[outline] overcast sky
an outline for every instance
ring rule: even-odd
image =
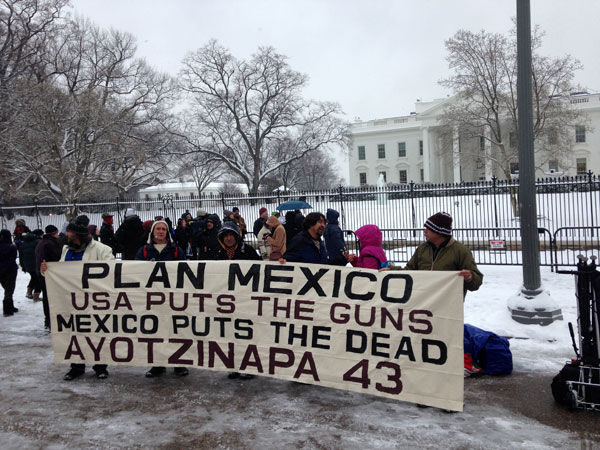
[[[310,81],[304,96],[314,99],[339,102],[349,121],[359,117],[363,120],[406,115],[413,111],[416,99],[430,100],[451,94],[437,82],[449,75],[444,44],[459,29],[508,33],[516,13],[516,0],[297,0],[72,0],[75,11],[103,27],[112,27],[132,33],[138,40],[139,53],[158,69],[175,75],[185,54],[206,44],[211,38],[215,38],[238,58],[247,58],[260,46],[271,46],[288,57],[291,67],[309,75]],[[556,57],[570,53],[583,63],[584,69],[576,75],[576,82],[594,92],[600,91],[600,26],[600,0],[531,0],[532,26],[538,23],[546,33],[542,53]]]

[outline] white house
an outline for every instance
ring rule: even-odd
[[[195,182],[175,182],[171,183],[164,183],[139,190],[139,200],[160,200],[169,194],[173,200],[186,199],[191,199],[198,198],[198,191]],[[208,185],[203,191],[202,196],[208,196],[212,195],[217,196],[222,192],[225,186],[235,186],[235,188],[244,194],[249,193],[246,184],[221,183],[213,182]]]
[[[442,150],[442,129],[438,118],[447,103],[453,101],[453,97],[427,102],[416,102],[415,113],[405,116],[364,121],[356,120],[351,127],[351,149],[349,157],[350,186],[374,185],[381,173],[388,183],[430,182],[435,183],[451,183],[463,181],[489,180],[494,175],[501,179],[505,177],[498,168],[494,168],[485,157],[480,158],[474,157],[475,151],[490,152],[490,143],[484,139],[452,139],[453,151]],[[571,160],[566,167],[560,167],[556,160],[550,160],[537,170],[536,177],[585,174],[588,170],[600,174],[600,94],[584,94],[572,95],[568,100],[574,106],[583,111],[588,120],[587,124],[578,125],[573,132],[573,146],[571,150]],[[518,175],[518,165],[510,170]],[[463,150],[470,149],[463,155],[459,154]],[[510,145],[516,145],[510,137]]]

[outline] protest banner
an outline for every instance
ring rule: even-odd
[[[56,362],[143,366],[176,366],[248,373],[360,392],[460,411],[463,403],[463,279],[454,272],[377,271],[309,264],[238,261],[182,261],[176,262],[98,261],[87,262],[48,263],[46,279],[50,302],[52,339]]]

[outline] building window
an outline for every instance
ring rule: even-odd
[[[359,173],[359,179],[360,185],[366,185],[367,183],[367,174],[365,173]]]
[[[577,175],[586,175],[587,171],[587,162],[586,158],[576,158]]]
[[[399,182],[402,184],[406,184],[407,182],[407,170],[400,170],[399,173]]]
[[[420,169],[420,181],[423,182],[424,182],[424,169]]]
[[[190,199],[194,199],[195,197],[193,192],[191,192],[190,195]]]
[[[481,169],[485,168],[485,164],[483,159],[478,157],[476,160],[476,167],[477,169]]]
[[[419,155],[422,156],[423,156],[423,142],[421,139],[419,142]]]
[[[485,152],[486,142],[485,138],[482,136],[480,136],[480,151]]]
[[[380,177],[382,174],[384,182],[387,182],[387,178],[386,171],[380,171],[379,173]]]
[[[358,159],[360,160],[364,160],[366,159],[365,146],[358,146]]]
[[[580,125],[575,127],[575,137],[576,143],[585,143],[586,141],[586,132],[585,127],[584,125]]]
[[[519,163],[517,162],[511,162],[510,165],[510,173],[513,174],[518,174],[519,172]]]
[[[549,160],[548,163],[548,167],[550,172],[557,172],[558,170],[558,160]]]
[[[406,157],[406,143],[404,142],[399,142],[398,145],[398,156],[401,157]]]
[[[517,138],[517,134],[514,132],[510,132],[509,137],[509,147],[512,148],[517,148],[517,142],[518,144]]]
[[[384,159],[385,157],[385,144],[378,144],[378,158],[380,159]]]
[[[553,129],[549,131],[548,139],[548,143],[551,145],[555,145],[558,144],[558,131],[555,129]]]
[[[179,193],[175,193],[175,199],[178,200],[179,200]]]

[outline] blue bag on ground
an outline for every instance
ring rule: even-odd
[[[492,375],[507,374],[511,374],[513,369],[512,354],[510,350],[510,345],[507,339],[490,332],[478,328],[468,324],[464,324],[464,353],[470,353],[474,362],[483,369],[485,373]]]

